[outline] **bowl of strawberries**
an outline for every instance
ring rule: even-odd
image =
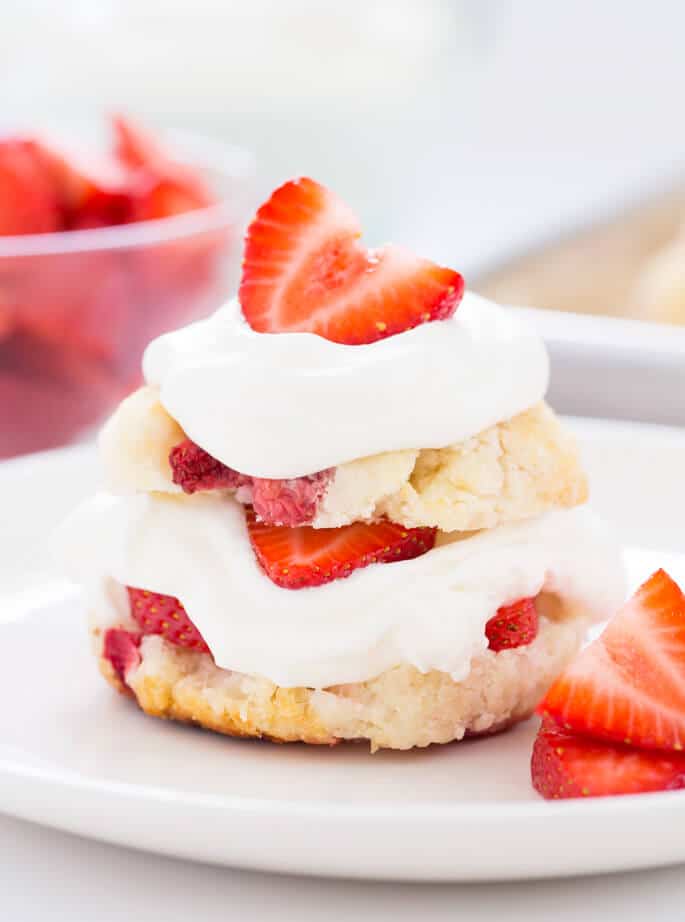
[[[146,344],[158,334],[211,312],[228,290],[232,259],[237,251],[252,169],[251,158],[244,152],[194,138],[182,138],[169,145],[122,115],[111,118],[112,144],[99,152],[84,143],[31,132],[0,134],[0,459],[54,447],[84,436],[124,395],[139,384],[140,359]]]

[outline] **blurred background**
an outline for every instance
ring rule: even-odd
[[[679,105],[685,80],[685,6],[678,0],[576,0],[571,4],[526,0],[249,0],[2,0],[0,35],[0,119],[79,118],[113,108],[126,110],[157,126],[199,132],[253,150],[260,168],[255,199],[292,173],[309,173],[338,189],[363,215],[370,239],[392,238],[459,265],[471,276],[527,246],[608,214],[618,206],[667,187],[678,178],[685,151],[685,125]]]
[[[514,0],[192,0],[3,0],[0,16],[0,138],[49,128],[72,138],[103,130],[108,112],[125,112],[165,141],[167,151],[206,181],[210,199],[179,206],[177,193],[155,198],[149,187],[135,217],[105,219],[90,212],[52,234],[2,230],[3,185],[0,162],[0,458],[63,444],[88,433],[123,394],[137,385],[140,354],[152,335],[206,313],[231,291],[240,254],[240,237],[246,219],[271,188],[295,174],[309,174],[336,189],[361,214],[371,246],[391,239],[462,270],[469,285],[506,303],[685,324],[685,125],[680,106],[685,77],[685,5],[677,0],[577,0],[573,3]]]

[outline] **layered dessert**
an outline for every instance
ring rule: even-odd
[[[623,599],[623,573],[618,546],[585,505],[588,488],[574,441],[544,401],[549,369],[544,343],[513,312],[465,292],[461,275],[392,245],[369,251],[361,245],[359,220],[338,197],[311,179],[299,179],[277,189],[248,228],[239,295],[207,319],[156,339],[144,355],[145,386],[122,403],[101,434],[106,489],[73,513],[58,538],[67,569],[87,590],[95,652],[104,677],[151,715],[190,722],[230,735],[324,744],[365,739],[373,748],[407,749],[496,731],[527,717],[580,646],[588,625],[612,612]]]

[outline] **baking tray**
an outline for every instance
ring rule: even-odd
[[[552,370],[548,400],[558,412],[575,415],[634,420],[685,426],[685,328],[622,319],[527,308],[515,308],[522,316],[537,327],[549,347]]]
[[[625,318],[636,311],[635,294],[643,267],[675,237],[685,221],[685,183],[679,181],[590,225],[574,228],[556,240],[542,242],[486,271],[475,280],[475,290],[501,303],[528,305],[521,312],[537,325],[548,344],[553,362],[549,400],[560,412],[588,416],[628,419],[685,426],[685,328]]]

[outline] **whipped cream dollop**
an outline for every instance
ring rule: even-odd
[[[267,334],[254,332],[243,318],[238,301],[231,301],[209,318],[158,338],[150,344],[143,359],[146,382],[158,388],[162,405],[192,440],[232,469],[262,478],[294,478],[377,453],[404,449],[439,448],[459,442],[534,405],[544,397],[548,382],[548,358],[542,339],[513,312],[468,292],[453,316],[368,345],[343,346],[309,333]]]
[[[568,616],[583,616],[595,622],[609,616],[625,598],[621,552],[603,525],[586,509],[550,512],[540,517],[459,538],[442,536],[440,545],[417,559],[371,566],[324,586],[293,591],[276,587],[260,569],[247,536],[244,509],[230,498],[208,494],[176,497],[156,494],[121,497],[101,493],[78,508],[61,528],[55,542],[67,572],[87,589],[91,609],[103,625],[127,624],[130,618],[126,596],[115,584],[129,585],[178,597],[208,644],[218,667],[265,677],[282,686],[324,687],[369,679],[396,665],[408,662],[423,671],[442,670],[459,682],[469,674],[471,659],[487,647],[484,626],[500,606],[545,590],[558,595]]]

